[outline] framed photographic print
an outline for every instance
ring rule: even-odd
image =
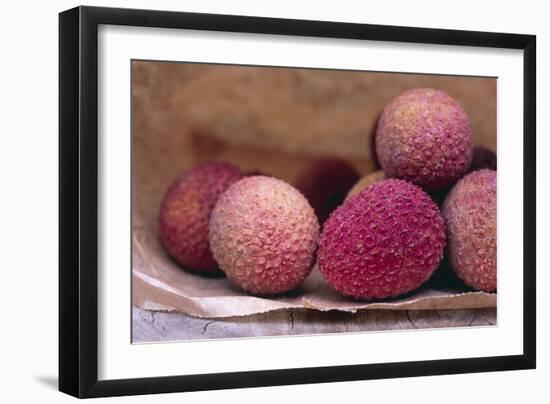
[[[478,372],[534,368],[536,363],[535,212],[535,36],[526,35],[159,11],[79,7],[59,14],[60,146],[59,390],[78,397],[92,397]]]

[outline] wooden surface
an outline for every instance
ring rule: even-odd
[[[180,313],[168,312],[156,312],[133,307],[133,342],[174,341],[225,338],[335,333],[344,332],[394,330],[453,327],[482,326],[496,325],[496,309],[454,310],[416,310],[401,311],[379,310],[366,310],[351,314],[339,312],[321,312],[310,310],[275,311],[259,315],[221,319],[202,319],[190,317]]]

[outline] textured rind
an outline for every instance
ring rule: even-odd
[[[343,202],[348,192],[353,185],[359,178],[359,174],[350,164],[343,160],[335,158],[322,158],[315,161],[301,173],[295,182],[297,188],[306,198],[315,211],[315,212],[321,224],[327,219],[331,212]]]
[[[258,295],[271,295],[286,292],[298,286],[312,270],[319,237],[319,226],[317,218],[311,206],[300,192],[284,181],[272,177],[254,176],[245,178],[234,184],[221,196],[212,213],[209,231],[210,246],[214,257],[228,278],[247,292]]]
[[[210,251],[208,239],[208,228],[210,215],[220,195],[232,184],[242,178],[242,174],[238,168],[228,163],[218,162],[202,164],[180,174],[169,187],[164,197],[159,214],[159,234],[163,245],[168,253],[181,265],[186,269],[202,272],[217,272],[219,268]]]
[[[489,169],[496,170],[496,165],[497,165],[495,152],[482,146],[475,146],[473,156],[472,162],[468,170],[465,174],[466,175],[472,172],[482,169]],[[451,182],[447,187],[436,189],[430,189],[428,192],[434,201],[441,207],[450,191],[456,183],[459,180]]]
[[[495,152],[489,149],[482,146],[475,146],[473,154],[472,162],[469,168],[468,172],[476,171],[482,169],[486,169],[497,170],[497,157]]]
[[[345,200],[347,200],[361,191],[368,186],[376,182],[384,180],[388,178],[382,170],[378,170],[367,175],[362,178],[357,182],[355,184],[350,190],[347,195]]]
[[[405,179],[425,188],[442,188],[461,177],[469,168],[473,153],[473,133],[467,114],[458,102],[442,91],[426,88],[407,90],[395,98],[384,108],[377,127],[376,138],[376,150],[378,159],[387,176]]]
[[[443,219],[438,207],[422,189],[404,180],[388,179],[371,185],[347,201],[332,214],[323,227],[318,255],[319,269],[329,284],[341,294],[359,299],[373,300],[397,296],[412,291],[428,280],[442,259],[445,243],[445,229]]]
[[[497,179],[496,170],[482,169],[469,174],[461,179],[450,192],[443,205],[443,215],[447,226],[448,250],[451,265],[456,274],[470,287],[488,292],[494,292],[497,287],[497,261],[496,231],[497,209]]]

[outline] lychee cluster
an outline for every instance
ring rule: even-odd
[[[421,285],[436,270],[442,258],[446,232],[449,260],[457,276],[472,288],[492,292],[496,290],[496,170],[496,154],[490,150],[473,144],[473,135],[467,114],[457,101],[440,90],[418,88],[406,91],[395,98],[384,108],[378,120],[374,138],[378,160],[382,169],[364,177],[353,186],[344,203],[331,216],[323,228],[319,252],[319,268],[331,286],[344,295],[365,299],[385,298],[405,293]],[[423,201],[429,200],[432,204],[429,210],[431,227],[419,220],[424,214],[413,201],[421,197]],[[408,246],[401,236],[408,223],[416,224],[403,233],[408,234],[415,231],[413,245]],[[413,249],[413,257],[422,257],[418,263],[411,256],[404,260],[408,247]],[[416,187],[416,194],[402,191],[411,187]],[[444,202],[443,217],[436,205]],[[431,244],[421,244],[424,238],[431,238]],[[417,269],[412,272],[407,270],[407,264]],[[369,240],[369,248],[365,249],[365,237]],[[373,245],[371,238],[373,234],[378,237]]]
[[[160,238],[168,254],[185,269],[203,274],[222,271],[228,278],[245,291],[258,295],[271,295],[285,292],[298,286],[310,272],[314,264],[319,236],[319,224],[313,209],[303,195],[290,185],[278,179],[261,175],[244,174],[236,167],[227,163],[206,163],[197,166],[179,175],[168,189],[162,203],[159,218],[159,228]]]
[[[383,110],[377,122],[374,142],[381,169],[361,178],[349,162],[334,158],[317,159],[296,177],[295,187],[280,179],[250,172],[244,173],[229,163],[212,163],[200,165],[180,175],[169,188],[162,203],[159,221],[160,237],[168,253],[186,269],[205,272],[220,270],[244,291],[256,295],[274,295],[294,289],[308,276],[317,259],[320,272],[331,287],[344,296],[367,300],[385,299],[409,293],[424,284],[438,268],[446,251],[451,265],[459,278],[469,287],[489,292],[496,291],[496,155],[493,151],[473,145],[473,135],[467,114],[458,102],[442,91],[423,88],[406,91],[391,101]],[[438,205],[444,200],[442,212]]]

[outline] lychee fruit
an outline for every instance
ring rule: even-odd
[[[465,174],[466,175],[474,171],[485,168],[496,170],[496,154],[491,150],[481,146],[475,146],[471,165]],[[440,206],[441,206],[449,193],[458,180],[456,180],[443,188],[435,189],[430,189],[428,192],[434,201]]]
[[[301,193],[286,182],[272,177],[261,176],[245,177],[231,186],[218,200],[211,217],[209,232],[210,247],[214,257],[227,277],[244,290],[252,294],[261,295],[271,295],[286,292],[298,286],[310,272],[313,265],[319,237],[319,225],[313,209]]]
[[[376,151],[379,162],[388,177],[395,177],[408,180],[426,189],[442,188],[461,177],[469,169],[473,152],[473,134],[469,119],[463,107],[454,99],[442,91],[426,88],[407,90],[395,98],[385,107],[380,117],[376,133]]]
[[[159,233],[162,244],[170,256],[186,269],[199,272],[208,273],[219,271],[218,266],[211,254],[208,239],[208,225],[211,213],[220,195],[232,184],[242,178],[241,170],[229,163],[217,162],[202,164],[180,174],[169,187],[160,208],[159,221]]]
[[[352,197],[333,212],[323,227],[318,254],[319,269],[330,286],[343,295],[359,299],[373,300],[393,297],[404,294],[417,288],[429,279],[438,266],[443,256],[445,241],[445,229],[443,220],[439,209],[426,192],[419,187],[407,181],[396,179],[388,179],[371,185]]]
[[[324,222],[331,212],[343,202],[349,190],[356,182],[359,178],[357,171],[346,161],[336,158],[320,158],[315,161],[302,172],[295,181],[296,188],[305,196],[315,211],[320,223]]]
[[[358,193],[365,188],[373,183],[388,179],[385,174],[382,170],[378,170],[371,173],[367,175],[362,178],[357,182],[355,184],[350,190],[347,195],[345,200],[349,199],[354,195]]]
[[[497,245],[496,241],[497,215],[497,178],[496,171],[487,169],[481,169],[465,176],[454,186],[445,200],[442,210],[447,228],[449,260],[453,269],[459,278],[472,288],[488,292],[494,292],[497,287]]]
[[[468,172],[472,172],[481,169],[486,169],[497,170],[497,157],[495,152],[489,149],[482,146],[475,146],[473,154],[472,162],[469,168]]]

